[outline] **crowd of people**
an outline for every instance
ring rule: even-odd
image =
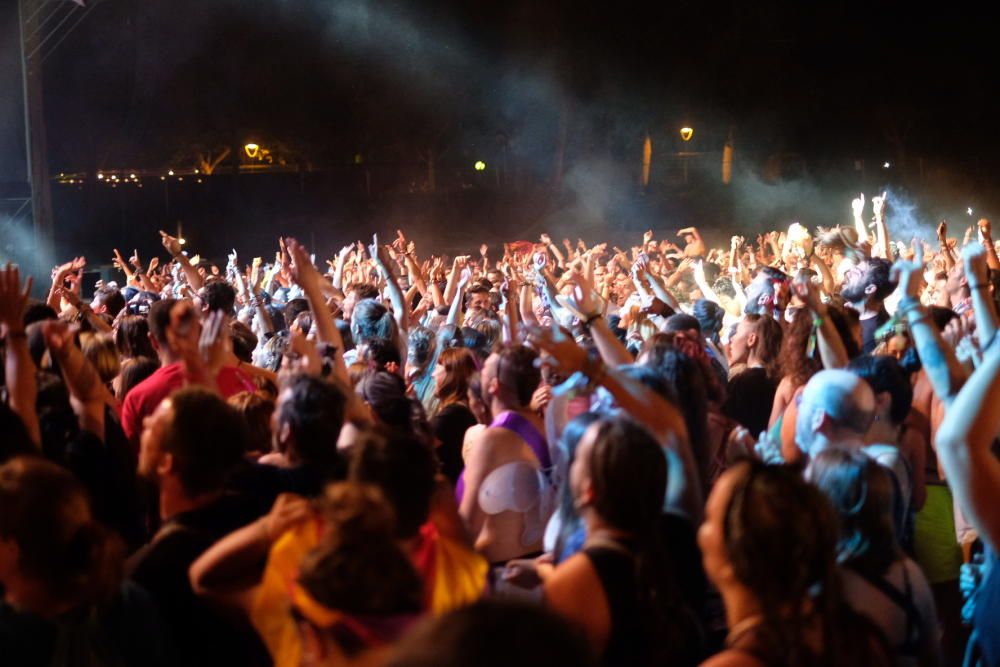
[[[455,257],[425,255],[401,230],[391,242],[347,245],[324,264],[293,238],[283,238],[272,262],[230,254],[224,267],[188,254],[178,239],[160,232],[164,255],[146,263],[115,251],[116,279],[98,283],[87,301],[82,256],[55,268],[43,302],[14,265],[0,269],[0,336],[4,364],[0,416],[0,662],[16,666],[317,665],[692,665],[731,666],[1000,665],[1000,466],[994,444],[1000,431],[1000,260],[986,219],[956,241],[942,222],[935,243],[893,241],[884,196],[873,198],[869,221],[863,195],[853,202],[853,223],[811,231],[801,225],[712,248],[694,226],[660,240],[650,231],[632,248],[542,237]]]

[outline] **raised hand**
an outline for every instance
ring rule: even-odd
[[[155,256],[150,260],[149,266],[146,273],[152,273],[158,267],[160,262],[159,257]]]
[[[135,268],[140,271],[142,270],[142,263],[138,253],[138,249],[134,249],[133,254],[129,259],[129,263]]]
[[[653,234],[652,230],[647,230],[643,235],[643,242],[644,246],[649,244],[653,239]]]
[[[306,248],[293,238],[289,238],[285,243],[286,247],[291,259],[290,268],[292,279],[304,289],[317,285],[320,278],[319,273],[313,264]]]
[[[863,215],[864,206],[865,202],[865,197],[862,192],[857,199],[852,200],[852,208],[853,214],[855,218],[861,218]]]
[[[942,220],[937,227],[936,231],[938,240],[942,242],[947,242],[948,225],[946,220]]]
[[[792,283],[792,287],[795,293],[812,312],[819,314],[825,312],[825,307],[815,286],[805,273],[799,273],[795,277]]]
[[[991,229],[991,224],[989,220],[985,218],[981,218],[977,223],[981,239],[986,240],[992,240]]]
[[[86,260],[84,256],[74,258],[74,259],[55,268],[53,274],[54,282],[61,283],[70,274],[82,270],[86,265]]]
[[[567,376],[575,372],[583,370],[587,361],[587,352],[558,328],[549,328],[535,327],[529,330],[529,341],[536,347],[546,352],[562,374]]]
[[[480,255],[484,258],[488,257],[487,256],[488,250],[488,245],[484,243],[480,245],[479,251],[480,249]]]
[[[975,244],[969,244],[963,249],[962,254],[964,262],[966,278],[970,288],[981,285],[988,285],[988,274],[989,268],[985,249],[981,245]]]
[[[5,334],[10,331],[23,331],[23,315],[30,293],[32,285],[32,279],[29,275],[22,289],[19,270],[18,266],[8,263],[5,268],[0,268],[0,333]]]
[[[919,240],[913,239],[913,260],[900,259],[895,262],[891,271],[891,280],[897,281],[904,294],[911,298],[919,300],[924,284],[924,256],[923,247]]]
[[[540,242],[548,246],[552,244],[551,237],[546,233],[542,233],[540,236]]]
[[[116,247],[114,250],[114,257],[112,260],[113,265],[120,270],[124,272],[128,273],[128,266],[127,262],[119,250]]]
[[[872,198],[873,213],[877,221],[883,220],[886,206],[887,194],[885,191],[880,196],[876,196]]]
[[[176,257],[182,253],[182,247],[178,239],[168,234],[164,231],[160,229],[161,243],[163,246],[172,257]]]
[[[46,320],[42,325],[42,335],[47,347],[51,349],[54,353],[58,353],[67,345],[71,345],[80,329],[79,324],[71,324],[67,322],[59,320]]]

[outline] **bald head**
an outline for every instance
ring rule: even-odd
[[[829,446],[849,445],[859,443],[871,424],[875,410],[875,397],[868,383],[853,373],[842,370],[824,370],[812,376],[803,393],[796,422],[796,441],[806,454],[812,455]]]

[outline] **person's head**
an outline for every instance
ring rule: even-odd
[[[198,292],[201,310],[204,315],[219,310],[224,312],[226,316],[233,316],[236,296],[234,288],[226,281],[220,279],[208,280]]]
[[[900,427],[909,414],[913,398],[913,388],[906,373],[894,357],[865,355],[852,359],[847,369],[865,380],[875,395],[875,420],[887,420],[894,427]]]
[[[485,285],[477,283],[469,287],[467,291],[467,309],[471,311],[489,310],[491,307],[490,289]]]
[[[707,338],[718,344],[725,314],[723,307],[716,303],[707,299],[700,299],[694,303],[692,313],[698,323],[702,334]]]
[[[163,354],[170,354],[167,332],[171,323],[171,313],[174,307],[180,301],[170,298],[159,300],[152,304],[147,317],[150,339],[158,355]]]
[[[240,463],[248,441],[246,426],[240,414],[217,395],[204,389],[192,386],[181,389],[162,401],[153,414],[145,419],[141,439],[138,469],[141,476],[157,484],[162,496],[165,492],[194,501],[208,500],[222,490],[234,468]]]
[[[862,307],[879,308],[884,299],[892,293],[896,286],[890,275],[892,263],[888,260],[880,258],[867,258],[848,269],[845,273],[841,293],[844,300],[857,308]]]
[[[480,320],[474,327],[483,337],[483,348],[488,351],[493,349],[501,339],[502,331],[502,326],[499,320],[492,317],[487,317]]]
[[[469,326],[464,326],[460,329],[460,333],[462,340],[462,347],[468,349],[478,358],[484,360],[490,355],[490,349],[487,344],[487,339],[485,335],[476,328]]]
[[[683,313],[677,313],[666,319],[666,332],[680,333],[691,338],[693,340],[701,340],[702,334],[702,329],[699,320],[694,316]]]
[[[367,372],[355,388],[355,392],[369,409],[372,418],[380,425],[391,428],[407,429],[412,425],[414,409],[413,403],[406,393],[406,384],[398,374],[376,370]]]
[[[355,305],[351,318],[351,325],[352,335],[356,345],[360,346],[367,344],[372,338],[381,338],[389,340],[396,340],[397,333],[394,319],[391,312],[383,305],[373,299],[363,299]]]
[[[357,304],[364,300],[373,300],[379,297],[378,289],[374,285],[367,283],[355,283],[347,288],[343,305],[342,306],[344,319],[348,321],[353,321],[353,314]]]
[[[122,403],[128,393],[137,385],[153,374],[159,367],[159,361],[154,358],[140,356],[127,359],[122,362],[120,375],[117,382],[116,397]]]
[[[271,450],[273,439],[271,428],[273,414],[275,410],[275,401],[263,393],[243,391],[230,397],[226,400],[245,420],[247,427],[246,453],[251,454],[264,454]]]
[[[781,325],[768,315],[746,314],[739,323],[735,333],[731,336],[728,357],[731,366],[739,364],[756,365],[764,367],[770,375],[777,375],[777,368],[783,335]]]
[[[296,298],[288,301],[283,307],[282,314],[286,326],[290,329],[294,323],[303,312],[309,312],[309,305],[307,300],[303,298]]]
[[[944,284],[944,289],[947,293],[952,306],[955,306],[970,296],[970,291],[962,262],[956,262],[954,266],[947,271],[947,277]]]
[[[593,656],[581,632],[559,616],[542,605],[487,599],[425,621],[397,645],[387,662],[387,667],[492,667],[586,667],[595,664]]]
[[[838,514],[840,523],[840,537],[838,547],[838,558],[841,564],[858,569],[874,576],[881,576],[892,563],[902,556],[896,537],[893,516],[894,491],[890,473],[864,453],[834,447],[820,453],[811,461],[808,471],[809,480],[827,496]]]
[[[0,587],[4,588],[8,600],[27,611],[54,618],[82,605],[100,602],[108,598],[117,590],[123,574],[124,544],[93,518],[84,488],[70,471],[40,458],[18,457],[0,466],[0,557]]]
[[[435,332],[427,327],[419,326],[410,330],[408,334],[408,350],[406,372],[406,377],[410,378],[424,371],[433,358],[436,350],[436,337]]]
[[[229,324],[229,333],[232,343],[233,354],[242,362],[248,364],[253,364],[253,352],[258,346],[259,339],[253,332],[249,326],[237,320],[232,320]]]
[[[120,372],[120,362],[114,340],[109,334],[86,332],[79,335],[80,345],[84,355],[96,371],[104,384],[109,384]]]
[[[537,353],[524,345],[509,344],[501,347],[487,358],[481,373],[481,387],[493,413],[498,414],[506,409],[523,409],[529,405],[532,397],[541,380],[541,371],[536,365]]]
[[[706,574],[726,600],[736,597],[747,597],[755,601],[770,630],[788,636],[788,643],[795,645],[802,641],[798,622],[807,606],[820,613],[839,600],[839,587],[836,563],[837,521],[833,509],[817,488],[805,481],[798,470],[789,466],[767,466],[756,462],[736,464],[724,473],[713,488],[706,505],[705,518],[698,532],[698,541]]]
[[[393,509],[376,486],[342,481],[327,487],[320,502],[325,525],[320,544],[306,555],[300,565],[298,580],[292,584],[293,615],[297,617],[305,651],[303,664],[344,664],[344,660],[362,654],[367,650],[397,640],[423,606],[423,583],[411,560],[395,540],[395,519]]]
[[[844,370],[823,370],[812,377],[806,385],[799,404],[796,423],[795,440],[801,450],[810,457],[830,446],[858,447],[871,424],[875,413],[875,397],[868,383],[854,373]]]
[[[642,426],[623,416],[601,420],[590,425],[581,439],[570,469],[569,480],[577,506],[585,513],[589,510],[611,527],[639,537],[644,537],[650,534],[662,510],[667,484],[667,464],[665,454],[656,441]]]
[[[392,431],[378,430],[364,433],[351,449],[348,479],[353,482],[375,485],[392,508],[395,519],[395,538],[408,539],[416,535],[429,516],[431,501],[436,485],[437,464],[432,448],[412,434],[398,430]]]
[[[478,372],[477,358],[468,350],[463,348],[451,348],[444,351],[440,354],[432,375],[435,383],[435,394],[442,404],[458,402],[464,403],[468,400],[469,382]]]
[[[343,471],[343,462],[337,451],[336,445],[345,417],[347,398],[342,390],[335,384],[310,375],[295,375],[289,379],[279,393],[272,429],[277,450],[284,453],[293,464],[306,464],[330,467],[335,471]]]
[[[120,356],[125,359],[139,357],[157,358],[156,352],[151,341],[149,322],[146,317],[135,315],[126,315],[119,320],[114,333],[116,346]]]
[[[91,302],[91,307],[95,313],[102,314],[106,313],[115,318],[121,310],[125,308],[126,304],[125,300],[121,293],[116,287],[106,286],[102,286],[95,291],[94,296]]]
[[[371,338],[367,344],[362,359],[371,369],[386,370],[394,374],[402,374],[402,361],[399,347],[392,341],[382,338]]]

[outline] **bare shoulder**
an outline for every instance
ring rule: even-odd
[[[701,664],[700,667],[766,667],[764,663],[758,660],[749,654],[741,651],[726,650],[713,656]]]

